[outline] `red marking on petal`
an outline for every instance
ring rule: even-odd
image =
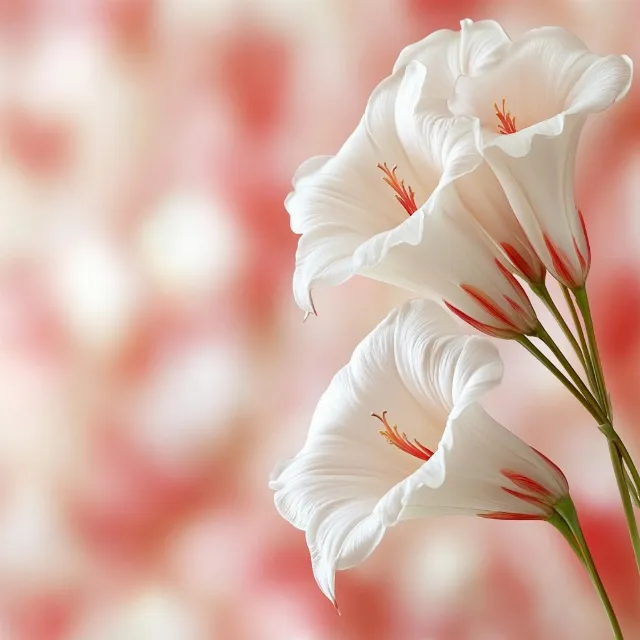
[[[545,520],[548,518],[542,515],[528,514],[515,513],[503,512],[489,512],[491,513],[480,514],[476,514],[480,517],[488,519],[503,520],[525,521],[526,520]]]
[[[495,302],[478,289],[469,285],[461,285],[461,289],[469,295],[488,313],[504,325],[509,328],[519,333],[517,326],[511,321]]]
[[[580,251],[575,238],[573,242],[574,246],[574,250],[575,250],[579,260],[583,274],[585,272],[587,267],[585,259]]]
[[[522,489],[539,495],[544,497],[548,497],[552,496],[552,492],[536,481],[528,477],[513,471],[507,470],[501,470],[501,474],[510,480],[513,484]]]
[[[404,180],[399,180],[396,175],[397,165],[390,170],[386,163],[380,164],[376,166],[386,175],[383,179],[385,183],[389,185],[395,192],[397,201],[403,206],[409,216],[418,210],[415,200],[415,194],[413,190],[409,185],[405,187]]]
[[[540,508],[545,509],[549,506],[547,504],[539,498],[517,491],[510,489],[506,487],[501,487],[503,491],[527,503]]]
[[[554,462],[541,452],[533,447],[531,449],[553,468],[555,472],[561,476],[568,486],[568,482],[563,472]]]
[[[505,299],[514,310],[515,311],[520,315],[524,315],[525,313],[521,306],[508,296],[504,296]]]
[[[560,251],[555,247],[546,234],[544,236],[545,244],[550,253],[553,265],[556,272],[561,281],[570,288],[574,288],[580,285],[579,284],[570,271],[570,266],[568,265],[565,257],[561,255]]]
[[[427,448],[415,439],[411,442],[405,433],[400,434],[397,425],[390,425],[387,420],[387,411],[383,411],[382,415],[372,413],[371,415],[379,420],[386,427],[378,432],[386,439],[388,443],[395,446],[399,449],[421,460],[427,461],[433,456],[433,452]]]
[[[443,302],[449,310],[462,320],[478,330],[492,337],[508,339],[520,334],[514,331],[492,327],[473,318],[445,300]]]
[[[591,259],[591,247],[589,237],[587,233],[586,224],[583,216],[581,210],[578,209],[578,213],[586,244],[587,248],[587,258],[590,265]]]
[[[508,281],[515,290],[522,296],[526,299],[528,299],[525,290],[512,273],[503,265],[501,261],[496,258],[495,261],[497,266],[501,273]]]
[[[529,282],[536,283],[542,281],[544,274],[544,269],[540,263],[537,272],[518,251],[511,245],[507,243],[501,243],[501,247],[511,262]]]

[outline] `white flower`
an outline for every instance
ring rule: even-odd
[[[299,305],[308,312],[315,311],[310,292],[315,286],[339,284],[355,274],[367,275],[443,301],[458,315],[488,334],[506,337],[534,332],[538,321],[523,289],[511,274],[511,269],[533,281],[540,281],[545,271],[518,223],[499,184],[475,148],[469,119],[451,117],[445,110],[423,110],[423,86],[427,80],[426,67],[414,62],[383,81],[373,92],[362,121],[335,157],[312,158],[302,165],[294,177],[294,190],[286,200],[293,231],[302,235],[299,242],[294,277],[294,294]],[[500,251],[486,233],[490,227],[494,232]],[[516,256],[513,266],[505,256]]]
[[[628,57],[616,55],[600,56],[589,51],[577,37],[559,27],[546,27],[532,30],[513,43],[499,25],[493,21],[473,22],[464,20],[460,32],[440,31],[403,51],[396,65],[397,70],[418,60],[427,67],[427,82],[423,88],[423,106],[427,112],[446,101],[452,114],[472,118],[476,144],[499,180],[517,217],[531,244],[550,272],[562,283],[574,289],[584,284],[590,265],[590,249],[583,220],[574,200],[574,164],[580,134],[588,115],[604,110],[627,93],[632,79],[632,63]]]
[[[502,519],[548,519],[557,500],[569,494],[565,477],[555,465],[496,422],[475,402],[500,381],[504,367],[494,346],[484,338],[461,334],[454,320],[433,302],[415,300],[389,315],[356,349],[350,362],[334,378],[315,410],[306,444],[295,458],[281,465],[271,481],[277,507],[282,516],[306,533],[315,576],[323,592],[334,602],[334,573],[362,562],[380,542],[387,528],[404,519],[443,514],[467,514]]]

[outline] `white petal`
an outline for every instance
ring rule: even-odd
[[[405,494],[406,507],[400,517],[404,519],[434,515],[468,515],[498,513],[531,515],[543,517],[548,514],[548,508],[542,508],[508,493],[505,488],[525,493],[522,488],[512,484],[502,471],[514,473],[527,478],[547,489],[551,503],[569,493],[566,478],[555,466],[520,439],[495,421],[478,404],[467,406],[463,413],[449,422],[438,449],[430,461],[406,481]]]
[[[419,166],[419,161],[413,158],[429,158],[429,163],[441,167],[443,174],[440,181],[441,188],[448,183],[455,183],[455,188],[465,209],[471,214],[497,246],[509,256],[517,254],[520,274],[527,279],[534,282],[542,279],[544,271],[538,257],[529,242],[511,207],[502,187],[491,170],[478,151],[473,135],[472,120],[462,117],[451,117],[450,113],[434,101],[427,85],[428,74],[425,66],[419,62],[411,62],[406,68],[405,75],[399,90],[397,112],[402,112],[404,119],[411,122],[405,129],[400,126],[401,119],[397,115],[399,136],[415,166]]]
[[[585,120],[580,116],[560,116],[552,121],[561,129],[556,135],[533,135],[528,143],[531,149],[523,156],[512,156],[501,144],[486,145],[483,153],[501,184],[514,211],[531,244],[550,272],[568,286],[579,286],[587,276],[589,251],[574,199],[574,179],[575,161],[579,139]],[[552,243],[561,254],[571,277],[559,270],[550,251],[548,243]]]
[[[421,467],[423,460],[390,445],[378,432],[382,425],[371,414],[387,411],[390,422],[426,447],[435,448],[441,437],[450,409],[458,411],[500,381],[502,366],[495,348],[482,339],[462,334],[455,322],[434,303],[417,299],[393,312],[357,347],[349,364],[337,374],[322,397],[314,414],[307,442],[298,455],[278,468],[270,485],[276,492],[275,501],[279,512],[295,526],[306,531],[317,582],[330,599],[334,599],[334,572],[363,561],[379,543],[384,533],[385,523],[397,521],[403,509],[404,492],[399,487]]]
[[[387,233],[376,236],[359,247],[353,259],[358,272],[414,291],[429,298],[446,301],[475,320],[489,327],[526,333],[535,327],[537,321],[532,308],[521,287],[505,276],[498,266],[500,256],[479,225],[464,207],[450,185],[439,190],[426,205],[400,226]],[[499,308],[502,320],[491,314],[463,289],[462,284],[478,290]],[[506,298],[517,302],[522,309],[522,314],[517,313]]]
[[[429,95],[434,99],[446,99],[451,93],[457,77],[461,74],[475,74],[498,57],[504,46],[510,42],[509,37],[498,23],[492,20],[486,20],[475,22],[467,19],[462,21],[460,31],[442,30],[434,32],[422,40],[405,48],[400,54],[394,68],[394,72],[414,61],[419,61],[429,69]]]
[[[498,178],[519,221],[535,250],[554,276],[570,287],[582,285],[588,271],[588,245],[574,201],[573,178],[576,152],[581,131],[588,115],[604,109],[627,93],[633,72],[630,60],[624,56],[600,56],[590,52],[578,38],[558,27],[546,27],[530,31],[505,49],[503,57],[474,77],[460,77],[449,103],[454,114],[476,117],[475,129],[478,146]],[[514,116],[517,132],[502,136],[498,130],[499,121],[494,104]]]
[[[457,415],[469,404],[475,401],[500,382],[503,372],[503,365],[497,350],[491,342],[475,336],[468,336],[462,333],[458,324],[439,306],[420,300],[408,302],[399,312],[398,325],[395,335],[395,346],[397,367],[403,382],[427,412],[434,416],[434,421],[444,423],[449,415]]]
[[[311,289],[318,284],[338,284],[353,275],[354,269],[350,263],[352,254],[357,246],[372,237],[395,227],[408,217],[404,208],[397,200],[395,191],[383,181],[385,175],[377,165],[386,164],[389,169],[398,166],[398,177],[413,189],[416,201],[425,202],[437,181],[433,168],[421,163],[419,174],[414,168],[398,137],[395,114],[397,94],[403,74],[399,73],[384,80],[371,95],[363,120],[335,157],[317,157],[302,164],[294,178],[294,191],[286,198],[285,205],[290,215],[292,231],[303,234],[297,255],[294,290],[298,304],[307,311],[312,311]]]
[[[518,132],[547,120],[565,111],[591,113],[603,110],[626,93],[630,86],[632,71],[630,60],[625,56],[600,56],[589,51],[579,38],[559,27],[546,27],[532,30],[505,48],[499,60],[483,69],[479,75],[458,77],[454,94],[450,98],[451,111],[458,115],[472,115],[480,119],[485,127],[497,136],[499,122],[493,105],[505,99],[507,108],[515,118]],[[525,136],[500,136],[512,146],[515,140]]]
[[[362,242],[362,237],[356,233],[333,225],[322,225],[305,233],[299,240],[296,256],[296,266],[293,278],[293,287],[294,297],[299,307],[308,313],[316,312],[312,297],[312,290],[318,286],[333,286],[343,283],[353,275],[353,253]]]
[[[395,366],[393,345],[397,312],[394,311],[357,347],[349,364],[337,374],[321,399],[312,420],[308,440],[301,452],[278,472],[269,486],[276,491],[275,503],[282,516],[306,532],[316,578],[324,593],[334,601],[333,578],[335,570],[363,560],[377,545],[384,531],[378,519],[372,515],[377,503],[391,488],[418,468],[421,461],[389,445],[378,432],[381,425],[370,413],[388,410],[399,424],[416,422],[415,417],[420,415],[420,406],[403,386]],[[402,506],[398,503],[394,509],[399,512]],[[431,436],[437,442],[439,433]]]

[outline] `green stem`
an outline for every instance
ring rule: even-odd
[[[587,367],[584,353],[573,334],[571,330],[554,301],[545,283],[544,282],[531,286],[532,289],[545,305],[552,315],[562,330],[586,372]]]
[[[636,468],[625,446],[612,425],[612,410],[610,401],[606,388],[602,366],[596,339],[592,316],[586,288],[582,286],[573,291],[574,296],[585,326],[589,346],[590,356],[600,393],[602,408],[607,412],[608,424],[601,427],[609,441],[609,450],[616,480],[623,504],[624,511],[638,569],[640,573],[640,538],[630,495],[638,496],[640,492],[640,479]],[[629,479],[625,469],[625,464],[633,480],[633,487],[629,487]]]
[[[594,393],[599,395],[600,391],[597,382],[595,371],[591,361],[590,354],[584,331],[573,300],[570,291],[565,285],[561,285],[562,292],[566,303],[572,317],[573,323],[576,329],[582,352],[584,356],[583,364],[588,377],[590,385]]]
[[[636,508],[640,508],[640,495],[637,488],[636,484],[633,479],[629,471],[625,465],[623,469],[625,480],[631,496],[633,503]]]
[[[634,552],[637,568],[640,573],[640,538],[631,500],[620,452],[615,441],[609,440],[609,450],[616,480],[623,504],[623,507]]]
[[[548,521],[560,532],[585,568],[587,568],[586,562],[580,545],[573,534],[569,526],[562,516],[558,512],[554,511],[554,513],[550,516]]]
[[[600,425],[601,415],[599,411],[594,408],[567,378],[545,354],[541,351],[525,336],[519,336],[514,339],[520,344],[549,370],[586,409]]]
[[[616,434],[614,439],[617,448],[621,456],[625,466],[632,478],[628,480],[628,484],[634,488],[633,496],[636,507],[640,507],[640,475],[628,450],[620,437]]]
[[[566,527],[557,527],[556,522],[552,522],[576,552],[583,563],[599,596],[608,617],[615,640],[624,640],[621,628],[610,600],[598,572],[580,525],[575,507],[570,497],[567,496],[559,501],[554,507],[555,511],[566,524]],[[569,534],[573,534],[574,542],[570,540]],[[576,545],[579,549],[580,553],[576,550]]]
[[[536,335],[551,351],[571,378],[576,386],[584,397],[598,413],[600,417],[598,419],[600,424],[607,422],[607,416],[602,413],[598,401],[589,390],[578,373],[575,370],[555,342],[543,327],[539,324]]]
[[[596,380],[600,391],[602,406],[606,410],[608,418],[611,418],[611,404],[606,389],[602,367],[590,307],[589,301],[586,288],[583,286],[573,290],[574,297],[582,315],[587,335],[591,360],[594,369]]]

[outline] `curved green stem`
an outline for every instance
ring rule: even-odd
[[[583,286],[573,290],[574,297],[582,315],[587,335],[591,359],[603,407],[606,411],[609,418],[611,418],[611,405],[607,392],[596,338],[590,306],[586,288]]]
[[[554,301],[545,283],[535,284],[530,287],[542,301],[550,312],[562,330],[585,370],[587,370],[586,360],[583,351],[577,341],[572,332]]]
[[[638,532],[638,528],[630,497],[627,481],[622,463],[622,456],[615,441],[609,441],[609,450],[616,480],[623,504],[623,507],[634,552],[637,568],[640,573],[640,537]]]
[[[601,421],[601,413],[591,404],[586,399],[571,382],[545,354],[541,351],[525,336],[519,336],[514,339],[520,344],[549,370],[585,408],[600,425]]]
[[[569,289],[565,285],[561,285],[562,292],[567,306],[570,312],[579,339],[581,350],[584,356],[583,365],[587,374],[592,391],[600,396],[600,391],[598,386],[595,371],[590,356],[589,348],[586,339],[585,334]]]
[[[583,396],[599,415],[598,419],[600,425],[607,421],[607,416],[602,413],[598,401],[589,390],[581,378],[564,355],[561,350],[542,325],[539,325],[536,335],[550,350],[558,360]]]
[[[549,517],[548,522],[551,524],[560,532],[585,568],[587,568],[586,562],[580,545],[573,534],[569,526],[562,516],[558,512],[554,511],[554,513]]]
[[[640,475],[628,450],[620,437],[616,433],[614,439],[615,443],[624,463],[626,469],[632,478],[627,478],[628,482],[628,485],[634,489],[632,496],[634,498],[635,506],[640,508]]]
[[[570,497],[566,496],[554,506],[555,512],[559,517],[554,520],[553,515],[550,520],[570,544],[584,565],[600,598],[609,620],[615,640],[623,640],[623,634],[612,605],[598,572],[580,525],[575,507]],[[558,526],[560,520],[565,522]]]

